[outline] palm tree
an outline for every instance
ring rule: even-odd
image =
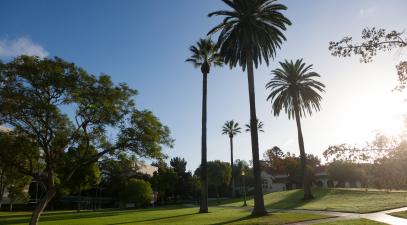
[[[217,52],[217,47],[211,39],[207,38],[208,39],[201,39],[197,42],[195,46],[190,47],[191,56],[185,61],[192,63],[196,68],[200,67],[203,77],[203,85],[202,108],[202,124],[201,147],[201,188],[201,194],[200,213],[208,213],[208,192],[207,169],[207,153],[206,132],[207,110],[207,77],[210,71],[211,66],[221,66],[223,63],[222,59]]]
[[[207,33],[210,34],[219,33],[217,45],[219,46],[221,55],[226,63],[232,68],[238,64],[242,67],[243,71],[247,68],[250,109],[250,123],[252,127],[256,126],[256,115],[253,63],[256,68],[263,60],[268,64],[270,58],[274,58],[276,51],[286,39],[282,32],[291,22],[280,12],[287,9],[285,5],[279,4],[274,0],[221,0],[232,9],[212,12],[207,16],[220,16],[224,17],[223,21]],[[262,188],[262,184],[260,174],[258,136],[257,129],[251,129],[251,138],[253,162],[254,184],[254,206],[252,214],[258,216],[268,214],[265,209]]]
[[[256,121],[257,125],[257,128],[258,132],[262,132],[264,133],[263,127],[264,125],[262,121],[258,120]],[[251,132],[251,128],[250,124],[245,124],[246,130],[244,131],[248,132]]]
[[[300,150],[301,168],[303,172],[303,176],[304,200],[312,199],[311,184],[306,165],[306,155],[305,151],[300,118],[307,114],[311,115],[313,110],[318,111],[320,110],[320,102],[322,99],[320,92],[324,92],[325,85],[320,82],[313,79],[321,76],[315,72],[311,72],[312,68],[312,65],[306,65],[302,60],[290,61],[280,62],[281,68],[271,71],[274,76],[267,84],[266,88],[271,90],[267,100],[271,100],[274,113],[274,116],[278,116],[283,109],[288,115],[288,119],[295,118],[297,127],[299,148]]]
[[[231,162],[232,174],[231,179],[231,183],[232,197],[235,197],[235,190],[234,175],[233,170],[234,172],[233,155],[233,137],[239,133],[241,133],[241,127],[239,127],[239,124],[233,120],[229,121],[226,121],[222,128],[222,134],[228,135],[230,140],[230,144]]]

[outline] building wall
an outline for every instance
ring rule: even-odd
[[[264,171],[261,172],[261,173],[263,192],[267,193],[268,192],[285,191],[287,188],[287,183],[275,182],[272,175]],[[330,180],[326,173],[319,173],[315,175],[317,176],[317,177],[313,186],[319,186],[323,188],[333,188],[335,187],[340,183],[337,181]],[[345,182],[345,187],[348,188],[354,187],[358,188],[362,188],[362,184],[360,181],[356,181],[353,186],[348,182]],[[282,178],[282,175],[278,175],[278,178]],[[291,188],[296,189],[295,185]]]

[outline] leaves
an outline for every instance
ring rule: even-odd
[[[320,111],[320,103],[322,99],[320,92],[324,92],[325,85],[314,79],[320,77],[320,75],[312,71],[312,65],[307,65],[301,60],[280,62],[281,67],[272,71],[273,77],[266,85],[266,89],[270,89],[270,93],[267,98],[272,103],[272,107],[274,112],[274,116],[278,116],[282,110],[287,114],[289,119],[294,118],[296,109],[298,109],[299,117],[306,116],[307,114],[311,115],[313,110]]]
[[[269,58],[274,58],[277,50],[286,39],[282,32],[286,30],[287,26],[292,24],[282,13],[287,7],[278,3],[274,0],[223,0],[231,9],[230,11],[222,10],[213,12],[208,15],[210,17],[215,16],[219,16],[223,17],[223,21],[208,32],[208,35],[219,33],[217,44],[220,50],[220,55],[224,58],[224,62],[232,68],[238,64],[245,70],[248,58],[253,61],[256,67],[264,61],[269,65]]]
[[[53,190],[57,187],[67,185],[72,178],[75,183],[89,183],[93,185],[98,183],[99,173],[96,163],[103,155],[130,152],[140,157],[163,158],[162,145],[172,146],[174,141],[170,136],[170,129],[165,126],[150,111],[136,109],[133,97],[137,94],[137,90],[132,89],[123,83],[114,84],[109,76],[105,74],[97,76],[88,73],[83,69],[76,66],[59,58],[50,59],[27,56],[21,56],[6,64],[0,63],[0,123],[14,129],[17,139],[24,138],[35,144],[37,155],[34,159],[38,159],[44,164],[37,173],[42,174],[43,182],[48,190]],[[32,161],[26,160],[21,169],[31,176],[36,176],[32,171]],[[13,146],[17,160],[19,156],[27,156],[24,148]],[[76,172],[89,173],[90,177],[85,177]]]
[[[218,49],[217,47],[210,38],[205,38],[207,39],[201,39],[197,42],[195,46],[191,46],[190,49],[191,55],[187,60],[186,58],[185,62],[193,63],[194,67],[201,67],[201,71],[203,74],[207,74],[210,72],[210,68],[212,65],[216,66],[220,66],[224,65],[222,59],[218,53]]]
[[[394,49],[401,49],[407,47],[407,36],[404,35],[404,32],[399,32],[394,30],[388,32],[384,29],[378,29],[374,27],[372,28],[367,28],[363,29],[361,37],[364,42],[358,43],[354,43],[352,37],[345,37],[341,40],[336,42],[334,41],[329,42],[329,49],[333,56],[342,57],[349,57],[353,55],[357,55],[360,56],[360,61],[364,63],[372,62],[374,56],[376,56],[378,52],[385,52],[390,51]],[[396,66],[399,84],[394,89],[398,91],[402,91],[405,87],[406,82],[407,78],[407,65],[406,61],[402,61]]]
[[[357,55],[361,56],[360,61],[366,63],[371,62],[374,56],[376,56],[378,51],[389,51],[395,48],[402,48],[407,46],[407,38],[405,39],[402,38],[403,33],[394,30],[387,33],[385,29],[378,29],[374,27],[372,28],[367,28],[363,29],[361,37],[364,42],[360,43],[354,43],[352,37],[345,37],[341,40],[337,42],[331,41],[329,44],[329,49],[333,56],[344,57],[349,57],[353,55]]]
[[[229,120],[231,121],[226,121],[222,128],[222,134],[228,135],[231,139],[232,138],[239,133],[241,133],[241,128],[238,123],[233,120]]]

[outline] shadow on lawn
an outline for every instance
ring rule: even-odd
[[[315,201],[322,198],[329,193],[329,191],[318,188],[314,189],[313,190],[314,199],[305,201],[301,198],[303,198],[303,190],[298,190],[286,195],[284,198],[278,201],[269,203],[265,205],[266,208],[275,209],[293,209],[301,207],[310,202]],[[273,195],[273,193],[270,194]]]
[[[96,218],[100,216],[107,217],[111,216],[115,216],[123,214],[127,214],[129,212],[123,211],[108,211],[110,212],[104,211],[100,211],[102,212],[85,212],[77,213],[73,212],[67,213],[62,213],[64,212],[52,214],[52,213],[42,215],[40,219],[40,222],[52,221],[71,220],[79,219]],[[16,215],[15,218],[19,219],[11,219],[12,217],[8,220],[0,222],[0,225],[18,224],[21,223],[28,223],[30,219],[31,215],[28,215],[23,218],[19,218]],[[1,219],[6,219],[6,217],[2,217]]]
[[[84,210],[78,213],[79,212],[73,211],[65,211],[59,212],[47,211],[42,214],[41,217],[54,216],[64,215],[71,214],[76,214],[91,213],[96,214],[100,213],[116,211],[121,211],[118,209],[101,209],[103,210],[91,211]],[[31,217],[32,213],[30,212],[25,213],[27,214],[23,214],[11,215],[14,213],[12,212],[11,211],[10,215],[0,215],[0,220],[4,219],[8,219],[24,217],[24,218],[29,217]]]
[[[134,224],[136,222],[148,222],[160,220],[175,218],[187,216],[198,214],[197,212],[195,213],[188,213],[179,215],[163,217],[155,218],[151,219],[137,220],[125,222],[115,223],[109,224],[107,225],[112,225],[129,224]]]
[[[210,225],[222,225],[234,223],[242,221],[252,219],[257,217],[249,215],[244,217],[243,217],[228,221],[221,222],[219,223],[214,223]]]

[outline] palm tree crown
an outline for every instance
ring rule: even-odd
[[[261,63],[263,58],[268,65],[269,59],[275,56],[276,49],[281,47],[282,42],[286,39],[282,31],[285,30],[287,25],[291,25],[291,22],[280,12],[288,8],[281,4],[277,4],[275,0],[221,0],[226,4],[233,9],[231,11],[223,10],[212,12],[207,16],[224,16],[224,21],[209,31],[208,35],[215,33],[220,32],[217,45],[220,46],[220,55],[224,56],[224,61],[232,67],[235,67],[238,63],[245,70],[247,61],[247,57],[251,57],[256,67]]]
[[[264,132],[263,127],[264,126],[263,122],[257,119],[256,122],[257,120],[257,128],[259,132]],[[249,132],[251,131],[251,127],[250,124],[245,124],[246,128],[247,129],[244,131]]]
[[[222,134],[226,134],[227,135],[231,138],[233,138],[236,134],[241,133],[241,128],[238,123],[233,120],[229,121],[226,121],[222,128]]]
[[[279,62],[281,67],[272,71],[274,77],[266,84],[266,88],[271,90],[267,100],[271,100],[274,113],[277,117],[283,109],[288,115],[289,119],[294,118],[296,107],[298,107],[298,112],[300,117],[305,116],[312,113],[313,110],[320,111],[320,102],[322,98],[319,92],[324,92],[325,85],[313,79],[321,76],[315,72],[311,72],[313,65],[306,65],[301,58],[300,60],[295,60],[295,64],[291,59],[291,61]]]
[[[190,46],[190,52],[192,53],[190,57],[184,61],[192,63],[197,69],[197,67],[201,67],[201,72],[207,75],[210,71],[210,66],[212,65],[216,66],[220,66],[224,65],[222,59],[218,53],[218,49],[216,45],[210,38],[205,38],[207,39],[201,39],[195,44],[197,45]]]

